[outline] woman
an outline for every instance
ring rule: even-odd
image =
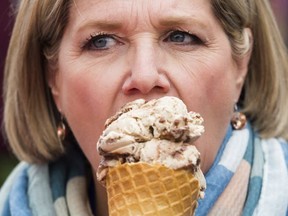
[[[205,121],[205,133],[195,145],[201,153],[201,165],[207,181],[206,197],[199,202],[196,215],[253,215],[285,215],[287,211],[288,196],[287,175],[287,124],[288,120],[287,101],[288,73],[287,54],[268,1],[214,0],[193,1],[189,0],[181,1],[172,0],[146,1],[79,0],[67,1],[38,0],[34,1],[21,1],[7,57],[4,83],[5,97],[4,124],[8,140],[19,159],[29,163],[22,162],[11,175],[1,192],[1,207],[2,215],[16,214],[39,215],[44,212],[48,215],[100,215],[108,215],[105,191],[93,178],[100,159],[96,151],[96,143],[102,131],[105,120],[126,103],[138,98],[150,99],[170,95],[181,98],[189,109],[200,113]],[[245,127],[244,117],[235,107],[239,107],[249,120]]]

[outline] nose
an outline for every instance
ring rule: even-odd
[[[127,78],[126,78],[122,88],[123,92],[127,95],[140,93],[146,95],[151,92],[166,93],[170,90],[170,83],[166,73],[163,69],[161,63],[157,54],[158,49],[156,44],[151,43],[142,41],[142,42],[136,45],[132,49],[129,59],[130,66]]]

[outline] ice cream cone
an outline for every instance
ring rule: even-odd
[[[135,216],[139,215],[164,216],[189,216],[193,215],[198,203],[197,202],[200,191],[199,181],[195,177],[192,172],[184,169],[180,169],[176,170],[168,168],[162,165],[154,164],[153,165],[141,162],[136,163],[128,163],[120,164],[114,167],[109,167],[108,170],[106,182],[106,187],[108,196],[109,216]]]

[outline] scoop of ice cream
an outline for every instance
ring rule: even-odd
[[[156,163],[161,164],[173,169],[187,168],[199,176],[201,187],[205,188],[205,179],[199,167],[200,159],[200,154],[192,143],[204,133],[203,119],[198,113],[192,112],[188,112],[185,104],[179,98],[167,96],[159,99],[155,99],[147,102],[141,99],[128,103],[117,113],[106,121],[105,128],[97,144],[97,148],[99,152],[104,158],[98,170],[98,180],[102,181],[105,177],[107,172],[106,168],[120,163],[131,162],[146,162],[151,164]]]
[[[144,143],[150,140],[154,139],[158,140],[162,139],[177,142],[191,143],[196,139],[204,132],[203,121],[202,117],[198,113],[192,112],[187,112],[187,109],[184,103],[179,99],[175,97],[170,97],[166,96],[157,100],[156,99],[146,102],[142,99],[131,102],[126,105],[114,116],[107,120],[105,126],[106,128],[99,140],[97,145],[99,151],[102,155],[111,154],[126,154],[133,155],[137,157],[139,152],[139,149],[144,147],[138,143]]]

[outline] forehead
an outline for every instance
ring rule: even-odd
[[[201,19],[214,18],[209,0],[138,0],[74,0],[70,12],[70,21],[77,23],[79,23],[91,20],[100,20],[107,23],[114,21],[121,23],[125,22],[131,24],[139,23],[140,20],[145,20],[153,24],[158,24],[157,22],[166,20],[175,21],[184,20],[187,18],[192,18],[200,21]]]
[[[96,6],[100,9],[99,10],[106,8],[110,11],[118,11],[122,9],[130,9],[130,11],[137,9],[147,10],[147,9],[152,11],[170,8],[170,10],[177,9],[181,8],[184,9],[188,7],[190,8],[191,6],[195,8],[195,9],[199,9],[202,6],[210,4],[210,0],[180,0],[182,1],[176,0],[73,0],[73,5],[79,9],[85,9],[90,8]]]

